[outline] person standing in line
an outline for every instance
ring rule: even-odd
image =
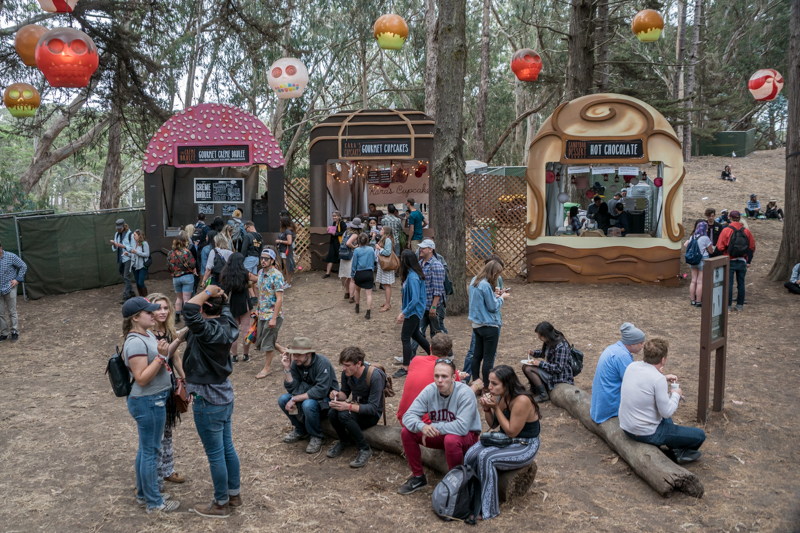
[[[353,253],[358,244],[358,236],[363,232],[363,224],[360,218],[356,217],[347,226],[348,230],[344,235],[342,241],[343,245],[340,251],[340,256],[344,251],[345,247]],[[355,304],[354,291],[351,286],[352,264],[352,256],[351,259],[340,259],[339,271],[338,276],[342,280],[344,291],[344,299]]]
[[[418,258],[424,277],[426,292],[426,308],[420,323],[421,334],[424,338],[429,325],[431,330],[431,339],[440,332],[447,333],[444,323],[446,304],[446,299],[444,283],[446,274],[445,267],[440,258],[435,252],[435,242],[431,239],[425,239],[419,244],[417,252]],[[412,352],[412,357],[416,355],[417,344],[412,340],[411,344]]]
[[[387,209],[389,214],[382,216],[382,226],[387,226],[391,228],[394,241],[394,249],[397,256],[400,257],[402,251],[401,240],[401,233],[404,233],[402,220],[397,215],[397,209],[394,204],[389,204]]]
[[[242,229],[243,236],[238,244],[244,259],[244,267],[255,277],[258,273],[258,268],[260,261],[260,256],[264,245],[262,237],[255,229],[255,225],[253,221],[246,221]],[[249,292],[251,298],[256,296],[255,289],[251,286]],[[231,249],[235,252],[235,247]]]
[[[17,307],[17,285],[23,282],[28,267],[16,254],[4,251],[0,243],[0,297],[0,343],[10,337],[12,343],[19,340],[19,329]],[[8,321],[5,319],[8,312]]]
[[[369,238],[367,233],[363,233],[358,236],[358,246],[354,251],[353,258],[351,262],[351,277],[353,281],[355,304],[355,311],[357,315],[360,311],[360,301],[361,289],[364,289],[366,293],[367,310],[365,315],[365,319],[371,319],[372,294],[374,287],[374,273],[373,269],[375,256],[374,251],[369,245]]]
[[[475,337],[475,350],[473,354],[472,367],[470,375],[473,380],[479,377],[487,384],[489,371],[494,365],[502,320],[500,309],[509,295],[507,291],[496,288],[498,279],[502,273],[503,268],[498,262],[490,261],[483,268],[479,274],[472,279],[469,286],[469,319],[472,323],[473,333]]]
[[[186,391],[193,396],[193,413],[195,425],[207,456],[214,490],[214,498],[209,505],[197,504],[192,510],[201,516],[210,517],[228,517],[231,508],[241,507],[242,501],[240,490],[240,462],[232,440],[232,426],[231,422],[234,405],[234,392],[229,376],[232,372],[231,345],[238,339],[239,331],[222,287],[212,285],[195,295],[185,306],[184,315],[187,328],[184,367],[186,375]]]
[[[793,268],[790,280],[784,284],[785,288],[791,293],[800,294],[800,262],[793,267]]]
[[[284,280],[280,271],[275,267],[276,253],[272,248],[265,247],[261,254],[261,267],[256,284],[258,300],[257,315],[258,320],[256,341],[255,345],[256,349],[265,352],[265,364],[263,369],[256,375],[256,379],[263,379],[271,374],[271,366],[275,349],[284,354],[285,349],[277,343],[278,334],[283,322],[283,302]]]
[[[176,389],[177,381],[185,382],[185,375],[183,370],[182,361],[177,349],[184,338],[186,330],[180,336],[176,330],[174,320],[174,309],[171,302],[166,295],[159,293],[154,293],[147,298],[153,304],[159,305],[159,309],[153,312],[155,323],[151,330],[158,341],[163,340],[170,344],[167,358],[171,358],[173,371],[172,382],[172,389]],[[180,417],[173,394],[168,394],[166,402],[166,421],[160,450],[158,454],[157,469],[159,480],[159,489],[163,494],[164,482],[168,481],[172,483],[180,484],[185,482],[185,478],[174,470],[173,430]]]
[[[383,285],[385,296],[385,303],[380,307],[379,312],[385,312],[391,309],[391,302],[392,286],[395,280],[395,271],[385,271],[381,268],[379,259],[377,269],[377,274],[375,282]],[[379,257],[390,257],[394,250],[394,237],[391,226],[386,225],[381,226],[381,238],[377,246]]]
[[[123,278],[124,286],[123,294],[120,303],[122,304],[126,301],[134,296],[131,279],[131,259],[130,255],[126,253],[126,249],[133,246],[133,240],[132,233],[123,218],[116,221],[116,232],[113,239],[110,242],[112,246],[112,251],[116,251],[119,272]]]
[[[184,302],[188,302],[191,297],[194,281],[194,274],[196,270],[194,257],[187,249],[189,240],[185,232],[180,231],[173,241],[172,251],[168,254],[167,261],[168,269],[172,277],[174,289],[176,294],[175,315],[175,323],[180,322],[182,309]]]
[[[134,242],[131,248],[126,247],[126,253],[130,254],[132,265],[132,270],[138,294],[140,296],[146,297],[149,293],[145,284],[145,280],[147,275],[148,267],[144,265],[150,256],[150,250],[144,234],[139,228],[133,234],[133,238]]]
[[[281,217],[281,232],[276,242],[280,256],[284,264],[286,281],[284,289],[291,288],[291,279],[296,266],[293,254],[293,244],[295,237],[295,226],[289,217]]]
[[[202,279],[202,284],[204,287],[210,278],[210,284],[219,285],[219,277],[226,263],[233,252],[229,249],[229,245],[225,236],[218,232],[214,239],[214,247],[209,253],[206,264],[206,269]]]
[[[625,370],[633,361],[633,355],[638,353],[642,350],[645,340],[645,334],[631,323],[625,322],[620,326],[621,340],[614,344],[607,347],[602,353],[598,361],[593,381],[590,411],[590,416],[595,423],[600,424],[611,418],[618,416],[620,400],[620,390]]]
[[[195,265],[199,265],[202,251],[209,247],[207,245],[201,248],[196,244],[193,238],[195,234],[195,225],[189,224],[185,226],[184,230],[188,238],[187,249],[191,254],[195,261]],[[196,270],[193,281],[192,295],[196,292],[202,275],[202,270]],[[202,235],[202,228],[200,232]],[[208,233],[204,234],[208,236]]]
[[[423,239],[423,228],[425,224],[425,219],[421,212],[417,208],[413,198],[407,198],[406,205],[410,213],[408,221],[410,230],[411,238],[408,243],[408,248],[415,252],[417,251],[417,248]]]
[[[242,247],[245,230],[245,226],[242,220],[242,210],[236,209],[227,224],[232,227],[231,237],[233,244],[233,251],[243,251]]]
[[[717,246],[719,250],[730,258],[729,291],[729,311],[732,311],[733,285],[735,276],[737,283],[737,303],[735,309],[742,312],[745,298],[745,276],[756,246],[754,238],[750,230],[744,227],[740,221],[741,213],[735,210],[730,213],[731,223],[722,230]]]
[[[397,319],[397,324],[402,324],[401,339],[403,350],[403,359],[401,368],[394,374],[392,378],[402,378],[407,376],[410,363],[413,356],[410,342],[412,338],[423,348],[426,354],[430,354],[430,345],[425,337],[421,334],[419,325],[425,310],[426,299],[425,276],[413,251],[408,249],[401,252],[399,272],[402,286],[402,310]]]
[[[257,282],[259,278],[254,275],[246,268],[243,255],[235,251],[228,260],[220,275],[220,285],[228,296],[231,313],[237,323],[238,330],[242,333],[239,337],[243,345],[243,362],[250,362],[249,351],[250,346],[246,341],[247,333],[250,328],[251,305],[249,291],[250,281]],[[231,350],[232,362],[238,363],[238,349],[239,339],[232,344]]]
[[[210,230],[207,235],[209,241],[209,245],[202,248],[200,255],[199,263],[200,267],[198,271],[201,273],[205,273],[207,262],[208,257],[210,253],[214,248],[214,239],[216,238],[217,232]]]
[[[704,261],[708,259],[714,248],[711,239],[707,236],[708,230],[708,223],[699,218],[695,223],[695,227],[692,236],[683,244],[687,249],[691,242],[696,241],[702,257],[699,263],[694,265],[690,265],[691,275],[690,292],[691,306],[702,307],[702,295],[703,285],[702,274]]]
[[[630,218],[628,212],[624,210],[624,204],[621,202],[616,204],[615,208],[616,214],[617,225],[620,229],[623,237],[627,236],[629,232],[630,228]]]
[[[327,264],[326,272],[323,276],[323,278],[330,278],[332,267],[334,263],[339,263],[339,248],[341,245],[342,238],[347,229],[346,225],[341,218],[339,211],[332,211],[332,225],[328,228],[330,236],[329,250],[325,260]]]
[[[757,194],[751,194],[747,203],[745,211],[746,211],[746,217],[756,219],[760,216],[761,205],[757,198]]]
[[[159,491],[157,459],[163,436],[166,417],[166,402],[172,388],[168,356],[169,344],[164,340],[158,341],[150,329],[155,326],[154,312],[161,306],[151,303],[143,297],[133,297],[126,301],[122,308],[124,341],[122,357],[133,378],[133,384],[127,400],[128,411],[137,423],[139,442],[135,465],[137,490],[136,495],[137,503],[147,506],[147,514],[159,511],[175,511],[181,504],[176,500],[165,501],[170,497]]]

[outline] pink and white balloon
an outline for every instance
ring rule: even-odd
[[[78,0],[38,0],[41,8],[46,12],[57,13],[70,13],[73,11]]]
[[[300,61],[294,58],[282,58],[273,63],[270,68],[268,80],[271,89],[275,92],[279,99],[284,99],[297,98],[303,95],[305,89],[308,82],[308,72],[306,66]]]
[[[749,80],[748,85],[749,90],[757,101],[770,101],[775,99],[783,87],[784,83],[783,76],[777,71],[773,69],[760,69],[753,74]]]

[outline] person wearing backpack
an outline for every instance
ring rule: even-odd
[[[244,257],[244,265],[251,274],[258,275],[258,269],[261,252],[263,248],[263,240],[261,235],[257,232],[253,221],[247,221],[244,225],[245,234],[241,240],[241,252]],[[235,232],[233,236],[235,242]]]
[[[226,223],[233,228],[231,236],[231,239],[233,243],[233,248],[236,252],[242,250],[242,246],[245,232],[246,232],[245,227],[241,219],[242,215],[242,210],[236,209],[233,213],[232,218]]]
[[[529,350],[527,355],[531,358],[530,363],[523,366],[523,372],[530,383],[532,392],[536,393],[535,401],[539,403],[551,400],[547,390],[552,390],[556,383],[566,383],[574,386],[574,380],[571,362],[571,347],[561,332],[557,330],[548,322],[544,321],[539,323],[534,330],[538,338],[543,344],[540,350]]]
[[[219,277],[227,261],[233,253],[229,248],[227,238],[222,233],[217,233],[214,239],[214,249],[209,252],[206,264],[206,269],[203,276],[202,283],[205,286],[210,277],[212,285],[219,285]]]
[[[416,255],[425,278],[426,298],[426,307],[419,325],[421,335],[425,337],[429,325],[431,330],[431,339],[440,332],[447,333],[444,323],[446,308],[445,280],[446,276],[446,265],[442,257],[435,252],[435,244],[432,239],[426,238],[417,247]],[[416,355],[418,344],[412,338],[411,343],[412,357]],[[448,354],[452,358],[452,353]]]
[[[689,239],[683,244],[686,249],[685,259],[691,270],[690,297],[692,306],[701,307],[703,282],[702,275],[704,261],[709,258],[714,249],[711,238],[707,235],[709,226],[707,222],[702,219],[698,219],[695,224],[693,233]]]
[[[479,401],[488,425],[513,439],[513,443],[506,447],[486,446],[478,442],[469,449],[464,458],[464,464],[476,470],[481,482],[481,518],[486,521],[499,515],[498,478],[498,470],[507,470],[518,469],[530,464],[535,460],[539,447],[540,424],[539,409],[532,392],[526,390],[511,367],[506,365],[500,365],[490,370],[488,386],[491,399],[483,396]]]
[[[735,274],[737,285],[737,298],[736,311],[742,311],[745,298],[745,278],[750,259],[756,247],[754,238],[749,229],[744,228],[740,220],[741,216],[740,212],[735,210],[730,213],[731,223],[723,230],[716,247],[730,258],[729,293],[729,311],[732,311],[733,283]]]
[[[349,465],[353,468],[360,468],[366,465],[373,453],[363,434],[363,430],[377,425],[384,410],[384,392],[388,381],[384,372],[365,362],[365,353],[360,347],[347,347],[340,353],[339,362],[343,367],[340,391],[332,390],[329,395],[331,400],[328,418],[336,432],[339,440],[327,451],[327,458],[338,458],[353,442],[358,448],[358,455]],[[352,402],[345,401],[352,395]]]

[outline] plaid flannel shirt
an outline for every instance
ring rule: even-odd
[[[548,385],[550,387],[558,383],[563,383],[574,384],[574,378],[572,373],[571,360],[571,349],[569,345],[566,341],[562,341],[554,348],[546,346],[544,355],[540,350],[536,350],[535,355],[543,358],[538,367],[551,375],[551,381]]]
[[[430,310],[434,296],[440,296],[439,305],[443,304],[446,298],[444,286],[445,274],[445,269],[442,263],[436,257],[432,257],[427,263],[420,258],[420,265],[425,276],[426,300],[426,310]]]
[[[4,295],[11,292],[11,281],[16,279],[18,282],[22,283],[27,270],[27,265],[14,253],[3,251],[2,257],[0,257],[0,294]]]

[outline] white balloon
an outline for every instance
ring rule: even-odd
[[[639,179],[636,177],[635,177],[631,179],[630,184],[635,186],[636,185],[639,183]]]
[[[268,81],[269,85],[280,99],[296,98],[302,96],[308,82],[308,71],[304,64],[300,61],[294,58],[282,58],[273,63],[269,72]]]
[[[567,193],[563,192],[558,195],[557,199],[561,204],[565,203],[569,201],[569,196]]]

